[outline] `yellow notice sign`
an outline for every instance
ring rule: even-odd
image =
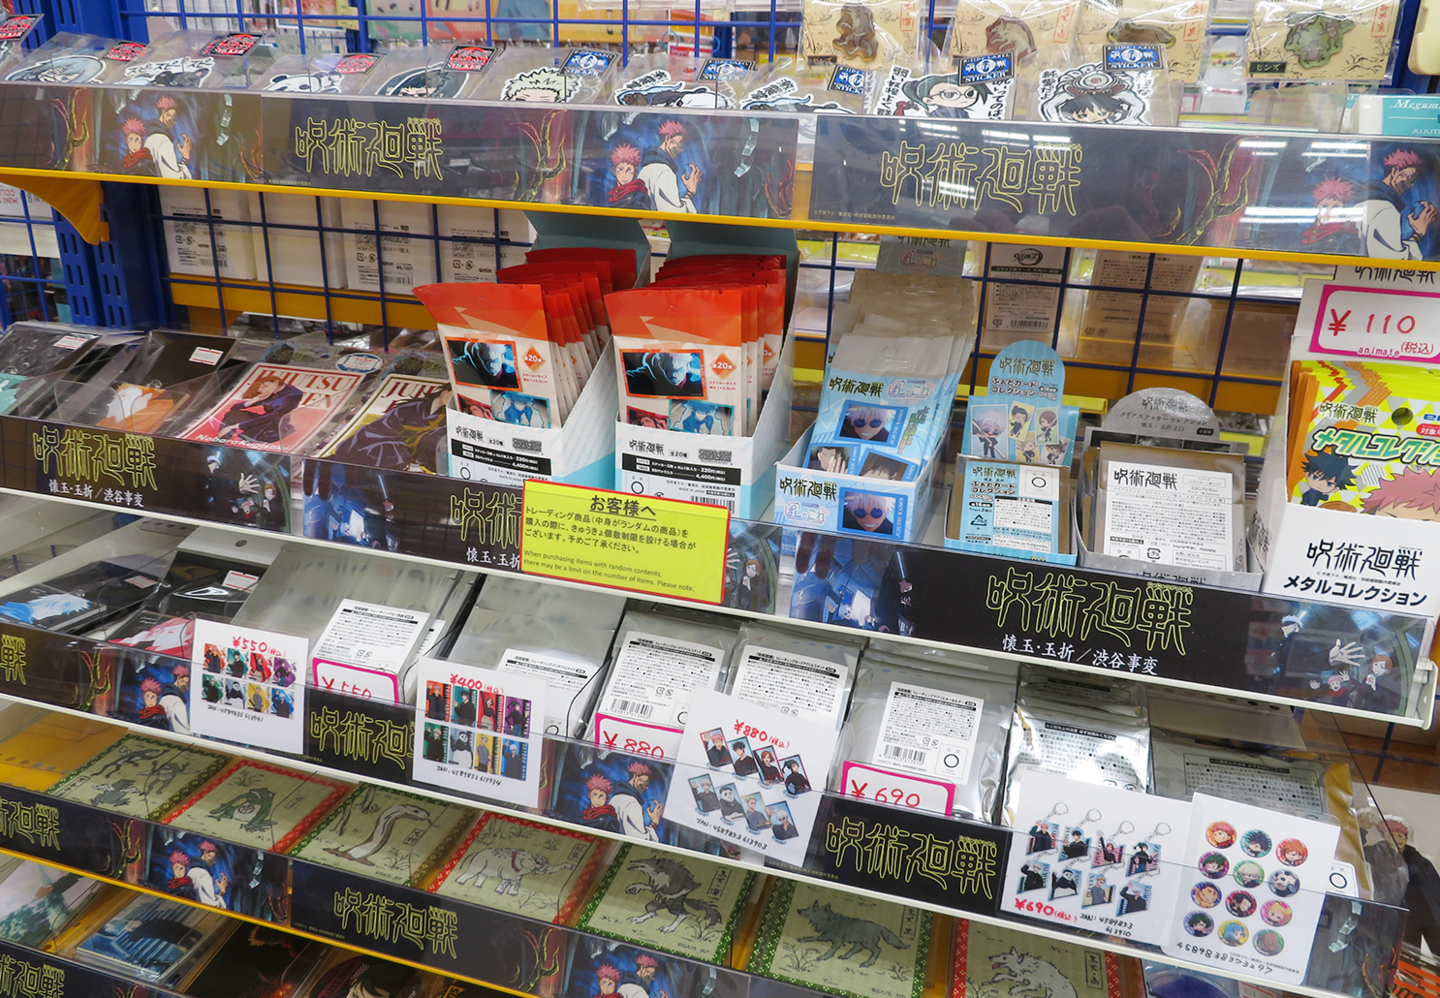
[[[525,573],[602,585],[644,593],[719,604],[723,598],[729,512],[723,507],[531,480],[524,485],[520,560]]]

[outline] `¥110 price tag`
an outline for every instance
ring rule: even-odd
[[[1425,361],[1440,360],[1440,293],[1409,290],[1331,285],[1322,291],[1309,347],[1314,353],[1381,359]]]

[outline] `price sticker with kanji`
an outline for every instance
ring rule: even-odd
[[[1406,289],[1326,285],[1321,292],[1313,327],[1310,331],[1310,348],[1313,353],[1369,358],[1377,360],[1407,360],[1432,362],[1440,359],[1440,293]]]

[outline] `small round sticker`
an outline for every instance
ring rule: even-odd
[[[1290,838],[1282,840],[1277,847],[1276,854],[1280,862],[1286,866],[1297,867],[1303,864],[1308,858],[1308,849],[1300,839]]]
[[[1191,913],[1186,917],[1184,925],[1187,932],[1193,936],[1200,937],[1208,936],[1213,931],[1214,925],[1213,919],[1203,912],[1196,911]]]
[[[1234,916],[1243,918],[1251,915],[1255,912],[1257,905],[1255,898],[1249,893],[1243,890],[1233,892],[1226,897],[1225,902],[1227,911]]]
[[[1271,926],[1282,927],[1289,923],[1293,915],[1292,907],[1286,902],[1279,900],[1273,900],[1264,904],[1261,909],[1261,919]]]
[[[1298,892],[1300,888],[1300,879],[1294,871],[1286,869],[1276,871],[1270,875],[1267,885],[1272,893],[1280,897],[1288,897]]]
[[[1215,908],[1221,901],[1221,892],[1218,886],[1211,882],[1203,881],[1194,885],[1191,893],[1192,899],[1200,908],[1209,909]]]
[[[1249,856],[1256,858],[1264,857],[1270,850],[1272,842],[1269,835],[1261,829],[1253,829],[1244,833],[1241,839],[1241,848]]]
[[[1229,870],[1229,862],[1221,853],[1211,852],[1202,856],[1198,864],[1200,872],[1209,879],[1217,879],[1224,877]]]
[[[1235,828],[1227,822],[1218,821],[1209,825],[1206,831],[1207,841],[1213,846],[1220,849],[1228,848],[1234,844],[1236,836]]]
[[[1219,939],[1228,946],[1235,947],[1244,945],[1249,940],[1249,931],[1244,924],[1238,921],[1227,921],[1221,925],[1219,932]]]
[[[1248,860],[1240,863],[1235,867],[1234,876],[1235,881],[1245,888],[1255,888],[1265,881],[1264,869],[1259,863]]]
[[[1256,934],[1253,943],[1255,949],[1262,955],[1270,957],[1278,955],[1284,949],[1284,941],[1282,935],[1273,929],[1264,929]]]
[[[336,362],[337,369],[347,373],[354,373],[365,374],[380,370],[384,364],[383,359],[374,353],[358,352],[341,356]]]

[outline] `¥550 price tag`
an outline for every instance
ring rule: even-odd
[[[1395,289],[1328,286],[1322,292],[1310,345],[1313,352],[1368,358],[1426,361],[1440,360],[1440,293]]]

